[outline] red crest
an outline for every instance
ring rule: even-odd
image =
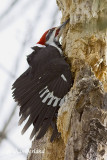
[[[46,34],[47,34],[49,30],[45,32],[41,38],[37,43],[38,44],[45,45],[46,39]]]

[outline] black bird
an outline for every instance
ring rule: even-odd
[[[66,95],[72,86],[73,84],[73,79],[69,64],[67,63],[63,54],[62,48],[59,42],[59,39],[62,33],[65,26],[69,21],[69,18],[68,20],[64,22],[61,26],[50,29],[44,33],[40,40],[37,44],[40,44],[46,46],[44,47],[37,47],[39,46],[32,47],[33,51],[30,55],[27,56],[27,61],[29,65],[29,68],[14,82],[13,87],[13,96],[15,100],[16,101],[17,101],[20,106],[20,111],[19,115],[21,116],[19,123],[20,124],[25,120],[28,118],[28,120],[24,127],[22,131],[22,134],[26,131],[31,124],[33,124],[34,128],[30,137],[32,139],[36,134],[36,139],[39,139],[44,136],[50,125],[52,127],[53,131],[50,141],[52,142],[58,135],[57,127],[56,126],[56,122],[58,110],[63,103]]]

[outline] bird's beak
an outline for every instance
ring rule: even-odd
[[[60,37],[63,32],[63,30],[68,22],[70,21],[70,18],[68,19],[62,24],[58,27],[56,29],[56,38],[54,39],[59,40]]]
[[[66,26],[66,25],[70,20],[70,18],[68,19],[62,24],[57,28],[60,29],[60,30]]]

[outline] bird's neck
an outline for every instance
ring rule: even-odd
[[[54,41],[50,43],[47,45],[54,46],[56,48],[57,48],[61,55],[63,54],[62,49],[62,47],[60,43],[58,42],[54,42]]]

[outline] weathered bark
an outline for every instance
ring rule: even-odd
[[[70,17],[70,23],[66,27],[65,32],[64,30],[62,41],[63,49],[68,58],[68,61],[71,65],[71,69],[74,74],[74,84],[67,96],[65,102],[60,109],[58,113],[57,126],[60,133],[61,131],[61,137],[52,143],[48,142],[51,134],[51,128],[48,132],[45,137],[47,137],[45,147],[45,154],[43,154],[42,160],[103,160],[107,160],[107,150],[106,146],[107,140],[107,112],[106,114],[107,108],[107,49],[106,24],[102,22],[104,22],[105,15],[107,14],[107,0],[57,0],[58,7],[62,12],[62,21],[63,21]],[[31,160],[31,158],[28,159]]]

